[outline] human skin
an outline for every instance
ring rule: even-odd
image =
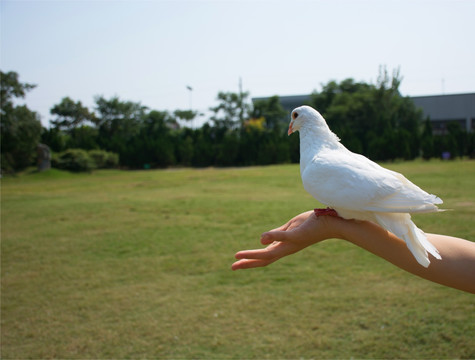
[[[237,260],[232,266],[232,270],[246,269],[266,266],[284,257],[297,252],[309,246],[331,238],[336,238],[348,241],[368,251],[415,275],[437,283],[471,293],[475,293],[475,243],[455,237],[435,234],[426,234],[428,239],[438,250],[442,258],[438,260],[429,255],[431,262],[427,268],[420,265],[415,259],[403,240],[378,225],[368,221],[348,220],[333,216],[315,216],[314,211],[309,211],[298,215],[280,227],[265,233],[261,234],[261,243],[268,247],[260,249],[239,251],[235,256]]]

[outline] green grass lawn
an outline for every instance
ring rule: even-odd
[[[475,358],[475,299],[473,295],[432,283],[409,274],[359,248],[340,240],[329,240],[262,269],[233,272],[229,269],[237,250],[260,247],[259,234],[283,223],[298,213],[319,206],[302,188],[298,165],[231,169],[189,169],[127,172],[117,171],[98,171],[91,174],[72,174],[56,171],[1,179],[1,358],[60,358],[64,359],[141,358],[265,359],[304,358]],[[401,172],[424,189],[441,197],[452,211],[414,216],[415,221],[424,231],[475,239],[475,161],[387,163],[388,168]]]

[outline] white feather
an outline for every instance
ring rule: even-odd
[[[430,263],[428,252],[437,259],[441,258],[437,250],[427,239],[426,235],[412,222],[410,213],[440,212],[437,206],[443,201],[436,196],[426,192],[398,173],[384,168],[361,155],[351,152],[342,145],[337,137],[329,128],[322,116],[312,108],[305,105],[292,111],[292,119],[289,129],[289,133],[299,130],[300,134],[300,169],[304,188],[316,199],[323,204],[336,210],[340,216],[347,219],[351,218],[376,222],[405,241],[408,247],[418,262],[426,268]]]

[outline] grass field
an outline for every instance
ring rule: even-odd
[[[259,247],[259,234],[283,223],[298,213],[319,206],[302,188],[297,165],[232,169],[187,169],[137,172],[99,171],[89,174],[72,174],[54,171],[2,179],[1,210],[1,353],[2,359],[45,358],[80,359],[127,358],[279,359],[340,358],[475,358],[475,295],[437,285],[411,275],[342,240],[329,240],[262,269],[232,272],[233,255],[238,250]],[[399,171],[428,191],[439,195],[450,212],[414,216],[416,222],[424,231],[475,239],[475,161],[444,162],[434,161],[386,164],[389,168]]]

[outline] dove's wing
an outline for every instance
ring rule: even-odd
[[[409,213],[432,212],[439,211],[436,205],[444,203],[441,199],[434,195],[426,192],[411,182],[402,175],[396,172],[384,169],[388,173],[395,177],[399,181],[400,185],[395,192],[388,197],[373,200],[367,207],[366,210],[375,211],[386,211],[388,207],[394,210],[392,212],[411,212]]]
[[[319,201],[330,207],[362,211],[387,212],[421,212],[438,211],[434,203],[441,203],[441,199],[427,193],[412,183],[400,174],[386,169],[382,167],[363,156],[339,149],[339,151],[320,152],[302,172],[302,178],[305,189]]]

